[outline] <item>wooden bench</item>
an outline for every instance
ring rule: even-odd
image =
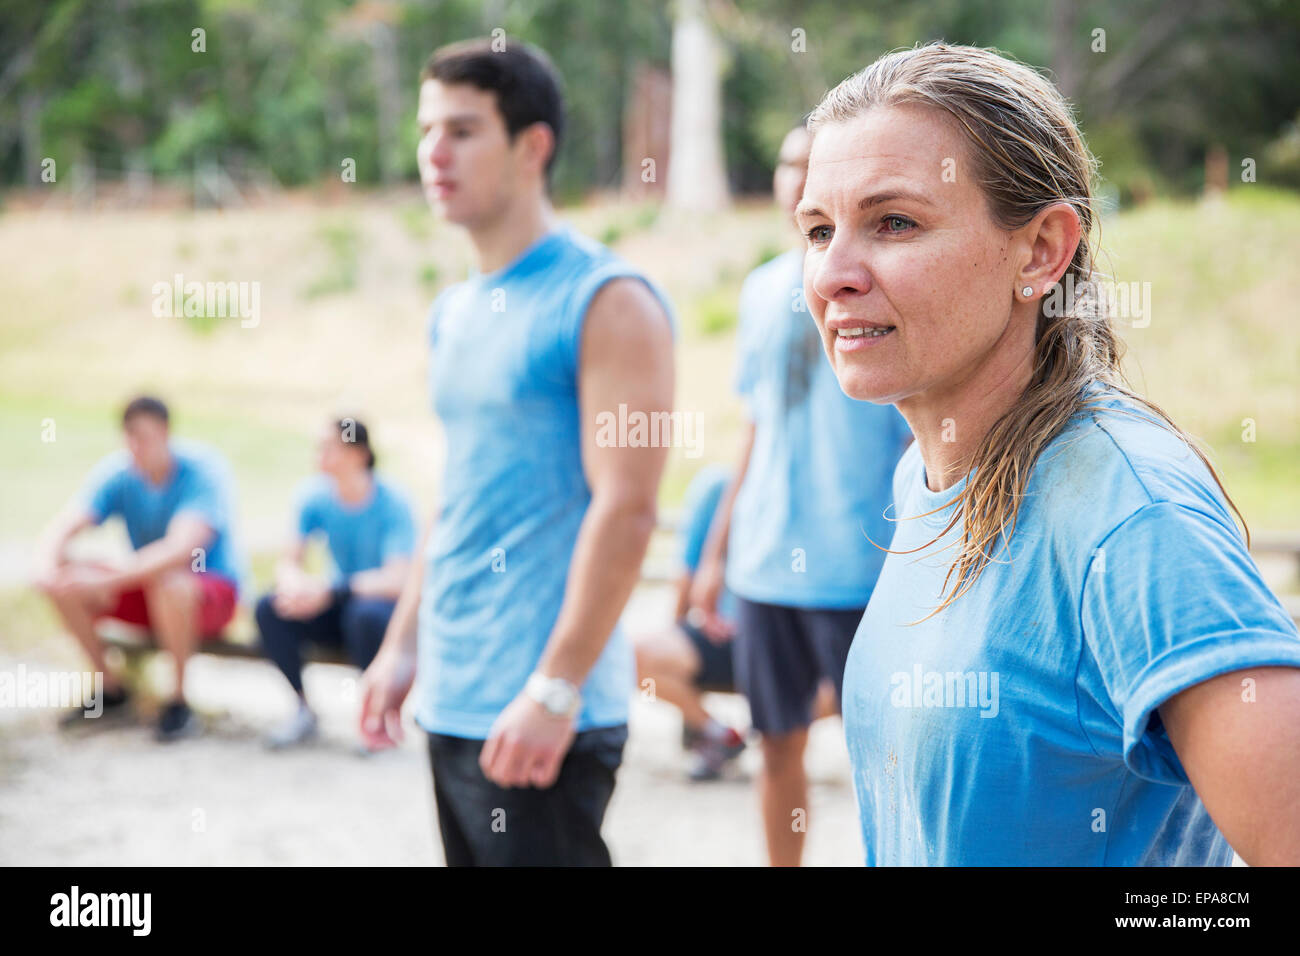
[[[138,686],[145,661],[157,647],[146,630],[112,619],[106,619],[97,626],[97,633],[106,646],[121,653],[125,666],[125,679],[134,686]],[[242,612],[233,623],[232,628],[220,638],[201,641],[196,650],[197,654],[244,660],[266,660],[256,642],[255,626]],[[673,586],[679,573],[675,561],[670,558],[656,556],[648,558],[642,570],[640,586]],[[351,666],[344,647],[307,642],[301,649],[303,663],[322,663]],[[675,533],[677,517],[672,514],[661,518],[656,527],[656,536]]]
[[[131,678],[137,677],[143,660],[155,647],[142,630],[109,619],[99,627],[100,635],[107,645],[122,653]],[[197,653],[234,659],[259,660],[265,659],[254,640],[251,622],[239,622],[245,624],[221,639],[201,642]],[[1263,533],[1252,535],[1251,554],[1290,556],[1300,564],[1300,536],[1293,533]],[[659,556],[648,558],[641,575],[640,586],[670,587],[675,584],[679,572],[673,558],[665,558],[661,553],[665,550],[661,545]],[[304,663],[350,664],[343,648],[308,643],[302,650]],[[1278,597],[1293,619],[1300,623],[1300,594],[1285,594]],[[660,518],[655,535],[664,536],[675,534],[678,516],[673,513]],[[725,692],[729,688],[703,688],[716,692]],[[659,545],[665,544],[661,536]]]

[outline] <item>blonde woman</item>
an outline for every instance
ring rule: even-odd
[[[843,687],[844,716],[868,865],[1227,865],[1234,849],[1250,864],[1300,864],[1300,635],[1258,574],[1217,475],[1176,424],[1128,389],[1121,374],[1119,339],[1087,293],[1092,274],[1091,159],[1064,101],[1048,80],[990,50],[934,44],[885,56],[829,93],[810,118],[815,140],[798,221],[807,238],[804,292],[842,389],[853,398],[897,405],[917,437],[894,475],[895,529],[890,552],[850,652]],[[1062,288],[1084,293],[1057,309]]]

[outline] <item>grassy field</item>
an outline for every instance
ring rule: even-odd
[[[423,334],[426,306],[436,291],[466,273],[466,248],[456,231],[433,221],[416,193],[388,193],[329,205],[294,199],[272,208],[222,212],[68,212],[11,210],[0,217],[0,256],[8,275],[0,338],[0,583],[7,636],[38,625],[42,611],[15,592],[32,538],[51,512],[79,487],[87,467],[119,441],[115,417],[122,400],[137,390],[154,390],[173,401],[177,434],[200,438],[225,450],[239,479],[241,535],[262,569],[285,529],[292,488],[310,467],[312,436],[326,414],[351,410],[372,420],[383,467],[409,488],[426,511],[435,499],[441,439],[427,407]],[[1294,304],[1300,300],[1300,197],[1250,185],[1217,204],[1159,203],[1108,218],[1102,229],[1103,265],[1119,280],[1151,283],[1152,318],[1148,328],[1124,328],[1133,382],[1206,443],[1253,530],[1300,530],[1297,465],[1300,461],[1300,328]],[[768,207],[751,204],[705,222],[610,202],[561,211],[579,229],[608,242],[662,283],[677,304],[679,323],[678,407],[702,415],[702,457],[673,452],[662,500],[675,505],[696,468],[734,456],[739,415],[730,391],[736,294],[747,270],[786,247],[793,237]],[[223,317],[157,318],[151,313],[152,286],[179,273],[188,281],[258,281],[262,319],[255,329]],[[1254,421],[1255,442],[1242,441],[1245,419]]]

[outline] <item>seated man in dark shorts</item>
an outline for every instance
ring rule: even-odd
[[[688,614],[690,587],[717,507],[731,480],[731,471],[718,465],[701,469],[687,489],[680,530],[683,540],[683,570],[677,584],[676,623],[668,629],[634,637],[639,682],[643,688],[649,687],[656,698],[674,705],[681,711],[688,744],[692,753],[689,775],[692,780],[709,780],[719,777],[725,765],[743,751],[745,744],[739,732],[717,721],[703,706],[702,697],[705,690],[730,690],[734,686],[731,639],[734,604],[728,592],[723,594],[717,621],[693,621]]]
[[[158,740],[173,740],[198,731],[199,723],[183,698],[184,665],[199,639],[218,638],[235,612],[242,568],[230,533],[233,522],[232,484],[226,464],[214,451],[196,443],[169,439],[169,411],[159,399],[143,396],[128,403],[121,421],[127,448],[104,459],[93,472],[82,495],[46,528],[34,562],[34,582],[53,602],[63,622],[89,656],[96,670],[104,673],[103,714],[126,713],[127,694],[118,676],[109,668],[96,625],[102,618],[114,618],[146,629],[174,658],[176,675],[174,697],[163,707],[156,729]],[[72,561],[65,552],[78,533],[115,515],[122,516],[134,552],[117,564]]]
[[[379,648],[406,575],[414,545],[414,525],[406,495],[386,479],[374,473],[375,458],[366,426],[353,418],[343,418],[327,423],[318,443],[318,475],[306,481],[299,491],[295,540],[277,569],[275,588],[257,604],[256,617],[266,655],[280,668],[298,697],[295,713],[268,736],[267,744],[276,749],[311,739],[317,731],[317,717],[307,703],[302,682],[301,644],[304,640],[344,647],[352,663],[365,670]],[[317,532],[325,537],[332,567],[329,579],[312,576],[303,569],[307,540]]]

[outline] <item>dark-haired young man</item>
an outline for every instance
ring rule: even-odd
[[[265,653],[278,666],[297,695],[296,712],[269,734],[266,743],[273,748],[289,747],[315,736],[318,720],[307,702],[303,686],[301,649],[304,641],[342,646],[355,666],[365,669],[377,653],[409,569],[414,543],[414,524],[405,494],[375,471],[375,456],[366,424],[353,418],[341,418],[326,424],[317,445],[318,474],[299,487],[294,541],[277,568],[275,587],[257,603],[256,617]],[[310,574],[303,567],[309,537],[319,534],[325,538],[332,567],[328,579]]]
[[[557,222],[547,195],[547,181],[564,128],[559,78],[543,53],[511,39],[501,51],[486,41],[470,41],[437,51],[421,75],[418,166],[430,206],[469,233],[478,267],[469,279],[444,291],[432,305],[429,326],[432,404],[448,439],[441,505],[379,653],[363,679],[362,737],[374,748],[400,739],[399,710],[419,667],[416,722],[427,731],[439,825],[449,865],[608,865],[611,858],[599,832],[623,748],[635,662],[617,623],[635,582],[655,520],[657,487],[666,453],[663,447],[612,447],[600,439],[596,421],[602,412],[668,413],[674,388],[670,308],[649,282],[603,247]]]
[[[106,662],[103,644],[94,627],[98,618],[111,617],[148,629],[175,660],[175,694],[159,715],[157,738],[169,741],[196,732],[199,723],[183,698],[185,665],[198,639],[218,637],[234,615],[242,566],[232,539],[233,493],[228,467],[216,453],[202,445],[169,438],[169,409],[157,398],[142,396],[131,401],[123,412],[122,425],[127,448],[104,459],[92,473],[83,492],[45,530],[35,558],[33,578],[38,588],[50,597],[64,623],[89,656],[96,670],[104,674],[104,713],[126,711],[126,692]],[[115,515],[122,516],[134,553],[115,566],[71,561],[66,554],[68,545],[78,533]]]

